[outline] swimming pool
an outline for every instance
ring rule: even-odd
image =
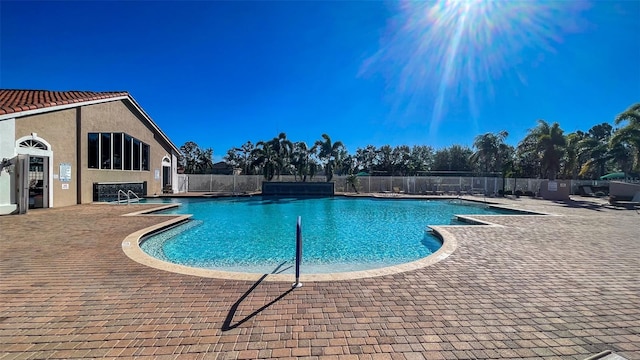
[[[139,246],[149,255],[173,263],[193,267],[235,272],[268,273],[282,265],[291,265],[295,252],[295,234],[297,217],[301,215],[303,232],[303,267],[307,273],[330,273],[374,269],[405,263],[426,257],[438,250],[442,244],[439,238],[427,231],[427,225],[444,225],[455,224],[454,214],[506,214],[505,210],[490,208],[484,205],[460,201],[359,198],[338,197],[330,198],[263,198],[258,196],[245,198],[199,199],[180,199],[181,207],[163,213],[170,214],[193,214],[192,221],[156,235],[145,238]]]

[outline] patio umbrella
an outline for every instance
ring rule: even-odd
[[[602,180],[608,180],[621,179],[625,179],[625,173],[623,172],[618,172],[614,173],[611,173],[600,177],[599,179]]]

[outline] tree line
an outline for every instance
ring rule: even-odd
[[[341,141],[333,141],[328,134],[323,134],[311,146],[301,141],[292,141],[282,132],[272,139],[255,143],[248,141],[240,146],[229,149],[224,157],[224,161],[242,174],[261,174],[269,181],[284,175],[293,175],[297,181],[306,181],[321,174],[330,182],[335,174],[353,176],[360,174],[390,176],[411,176],[433,174],[468,174],[512,177],[579,179],[595,179],[608,173],[618,171],[628,173],[640,171],[640,103],[636,103],[615,117],[614,124],[621,127],[616,128],[605,122],[594,126],[585,132],[580,130],[565,135],[558,122],[550,123],[541,119],[515,147],[505,143],[509,133],[504,131],[479,135],[475,137],[471,148],[456,144],[436,150],[429,145],[367,146],[350,153]],[[181,164],[186,173],[209,173],[213,167],[212,149],[201,149],[193,142],[187,142],[180,149],[183,153]]]

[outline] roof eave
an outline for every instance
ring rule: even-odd
[[[176,153],[178,156],[182,153],[179,149],[146,113],[130,94],[124,95],[95,100],[82,101],[59,105],[14,112],[0,115],[0,121],[21,117],[35,115],[49,112],[70,109],[85,106],[122,100],[126,100],[131,103],[138,112],[169,145]]]
[[[69,102],[71,103],[44,107],[40,107],[35,109],[31,109],[22,111],[18,111],[0,115],[0,121],[14,118],[35,115],[43,113],[68,109],[75,108],[80,106],[84,106],[108,102],[127,99],[129,97],[125,95],[120,96],[112,97],[101,99],[84,101],[74,102]]]
[[[127,97],[130,102],[136,109],[149,123],[162,137],[175,151],[177,156],[181,154],[181,152],[179,149],[168,137],[157,125],[135,100],[130,94]]]

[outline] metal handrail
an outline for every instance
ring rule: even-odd
[[[126,193],[122,190],[118,190],[118,202],[116,203],[121,204],[120,196],[121,192],[127,200],[127,205],[129,202],[129,197],[127,193]]]
[[[131,201],[130,195],[134,195],[132,196],[135,197],[136,201],[139,202],[140,200],[140,199],[132,190],[128,190],[126,194],[129,201],[130,199]]]
[[[118,190],[118,198],[117,203],[120,204],[124,203],[124,198],[126,198],[126,202],[128,206],[129,205],[133,199],[134,197],[136,202],[139,202],[140,200],[136,193],[131,190],[127,190],[127,193],[123,190]],[[122,201],[121,199],[121,193],[123,197]]]

